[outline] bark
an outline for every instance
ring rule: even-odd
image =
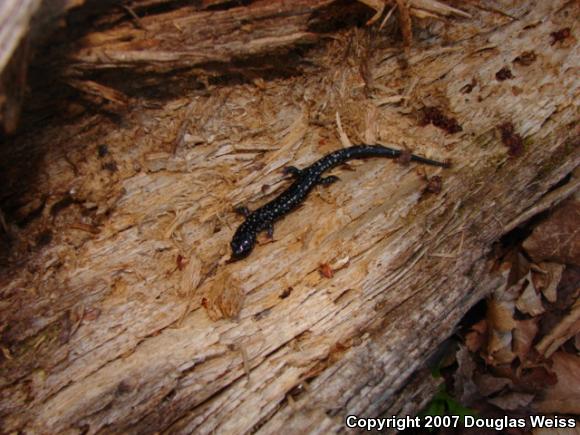
[[[0,146],[0,264],[3,269],[0,284],[0,425],[2,432],[55,433],[204,433],[343,432],[345,416],[413,415],[438,387],[422,366],[470,307],[503,282],[492,270],[491,248],[504,234],[577,190],[578,174],[567,177],[579,163],[577,120],[578,2],[521,2],[492,8],[482,3],[456,4],[471,16],[418,19],[413,11],[413,43],[403,51],[394,17],[379,31],[380,22],[368,28],[358,27],[374,14],[362,5],[330,1],[256,2],[245,6],[213,1],[195,4],[151,0],[133,3],[129,11],[110,10],[96,18],[81,7],[74,16],[87,27],[37,57],[29,106],[18,133]],[[247,260],[228,264],[230,237],[242,218],[231,211],[234,205],[260,206],[289,184],[280,171],[286,165],[304,166],[347,141],[388,144],[437,159],[452,159],[451,170],[373,159],[334,170],[341,182],[315,190],[302,207],[277,223],[273,242],[264,239]],[[570,27],[568,38],[553,34]]]

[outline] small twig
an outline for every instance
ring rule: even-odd
[[[397,4],[396,4],[394,5],[393,5],[383,20],[379,27],[379,30],[383,30],[382,29],[386,24],[390,18],[397,7]]]
[[[494,7],[490,6],[483,6],[475,2],[474,1],[473,6],[481,10],[482,10],[498,14],[508,18],[514,21],[518,20],[518,18],[514,16],[509,14],[506,12]]]
[[[413,37],[412,30],[412,22],[408,5],[406,4],[405,0],[395,0],[399,9],[399,21],[403,38],[403,44],[405,48],[406,52],[412,44]]]
[[[145,30],[147,30],[139,16],[133,11],[133,9],[126,5],[121,5],[122,8],[129,13],[134,20],[135,22],[135,26],[140,29]]]

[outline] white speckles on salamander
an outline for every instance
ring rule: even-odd
[[[336,176],[321,177],[324,172],[348,160],[375,157],[397,158],[403,153],[399,150],[377,145],[358,145],[331,152],[303,170],[293,167],[286,168],[286,172],[294,177],[294,182],[283,192],[273,200],[251,213],[245,207],[239,211],[246,216],[246,220],[237,229],[231,241],[232,260],[242,259],[250,254],[256,242],[257,234],[265,229],[270,236],[273,236],[273,223],[300,205],[315,186],[319,184],[328,185],[338,180]],[[447,167],[447,163],[436,161],[412,154],[409,160],[434,166]]]

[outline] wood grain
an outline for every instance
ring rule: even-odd
[[[464,313],[498,284],[487,255],[493,243],[535,208],[539,211],[573,193],[570,188],[547,194],[552,186],[574,170],[580,160],[577,143],[578,47],[575,38],[551,46],[550,32],[566,27],[578,34],[576,2],[536,2],[514,5],[505,15],[470,7],[471,18],[451,19],[443,26],[425,21],[402,62],[402,48],[374,29],[342,28],[304,54],[312,64],[302,74],[219,83],[156,101],[135,95],[120,120],[73,100],[59,116],[48,115],[49,122],[25,125],[22,133],[0,146],[0,200],[4,224],[0,294],[0,425],[2,432],[53,433],[206,433],[343,432],[346,415],[413,414],[426,402],[419,395],[436,389],[433,380],[411,381],[438,344],[450,335]],[[434,158],[450,158],[454,166],[445,170],[374,159],[335,170],[341,181],[311,194],[305,205],[276,224],[274,241],[263,240],[247,260],[227,264],[229,238],[242,219],[231,211],[237,203],[256,208],[281,191],[288,182],[280,171],[286,165],[304,166],[340,145],[336,124],[337,112],[345,133],[353,144],[366,137]],[[86,34],[92,48],[83,48],[69,66],[88,68],[76,80],[102,68],[123,66],[121,40],[112,58],[93,42],[104,33]],[[420,123],[422,107],[437,107],[460,124],[463,131],[450,134],[435,126]],[[179,10],[170,12],[189,36],[199,22],[221,23],[221,13],[182,11],[188,17],[179,22]],[[522,156],[510,157],[497,126],[510,121],[525,143]],[[288,26],[278,39],[291,46],[301,43],[296,22],[302,14],[279,16]],[[257,42],[273,36],[251,30],[243,49],[251,59]],[[161,41],[167,21],[148,16],[144,22]],[[183,59],[206,59],[218,37]],[[173,62],[173,44],[145,63]],[[513,60],[529,49],[537,54],[533,66],[518,65]],[[442,176],[441,192],[426,193],[427,177]],[[497,81],[497,71],[509,66],[513,79]],[[211,55],[225,63],[232,59],[226,49]],[[319,272],[322,264],[335,271],[330,279]],[[178,34],[167,29],[169,42]]]

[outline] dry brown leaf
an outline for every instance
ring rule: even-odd
[[[547,387],[542,398],[535,401],[532,406],[537,412],[546,413],[573,414],[580,414],[580,357],[578,356],[563,352],[556,352],[552,357],[553,364],[552,369],[557,377],[557,384]]]
[[[454,385],[456,397],[458,397],[462,404],[469,404],[478,396],[478,389],[473,380],[475,369],[476,371],[476,365],[470,353],[466,347],[460,345],[456,355],[458,367],[454,375]]]
[[[545,261],[551,261],[566,264],[573,264],[580,267],[580,226],[578,225],[580,214],[580,201],[571,200],[566,202],[556,209],[550,217],[536,227],[530,236],[524,241],[523,246],[528,253],[536,262]]]
[[[563,272],[562,277],[557,290],[557,300],[553,307],[561,311],[568,311],[580,297],[580,267],[574,266],[567,266]]]
[[[480,350],[484,346],[485,342],[485,337],[475,331],[471,331],[466,334],[465,340],[465,344],[469,350],[469,351],[474,353]]]
[[[509,363],[516,357],[512,350],[512,331],[515,327],[516,323],[513,317],[515,310],[515,299],[518,295],[513,286],[505,290],[503,285],[495,291],[490,299],[488,299],[486,317],[488,328],[488,334],[487,353],[483,355],[487,362],[492,365],[499,365]]]
[[[466,334],[465,339],[465,343],[470,352],[474,353],[478,351],[483,347],[486,341],[487,337],[487,320],[483,319],[471,326],[471,330]]]
[[[532,394],[515,392],[511,392],[498,397],[488,400],[488,402],[502,409],[511,411],[527,407],[531,403],[535,396]]]
[[[496,366],[497,365],[508,364],[512,362],[516,356],[512,351],[512,333],[508,332],[502,333],[494,330],[490,332],[487,351],[487,355],[484,356],[488,364]]]
[[[483,319],[478,322],[472,325],[471,329],[474,331],[478,332],[479,334],[484,335],[487,333],[488,327],[486,319]]]
[[[532,281],[531,274],[530,272],[526,277],[522,279],[521,283],[524,289],[520,296],[516,302],[516,308],[522,313],[532,316],[537,316],[545,312],[539,292],[535,288]]]
[[[476,375],[474,379],[479,391],[482,396],[487,397],[500,391],[507,386],[512,386],[512,381],[508,378],[498,377],[485,373],[484,374]]]
[[[556,375],[545,367],[541,366],[536,366],[536,367],[524,369],[517,379],[517,383],[518,387],[523,388],[527,391],[537,393],[541,392],[548,386],[557,384],[557,379]]]
[[[538,319],[526,319],[528,320],[517,321],[516,326],[513,332],[513,350],[521,362],[524,361],[532,346],[533,341],[538,331]]]
[[[555,303],[557,299],[557,288],[562,276],[565,266],[557,263],[541,263],[536,266],[532,266],[531,277],[532,277],[532,281],[537,290],[541,291],[546,299],[551,303]]]
[[[536,346],[537,351],[546,357],[548,357],[554,353],[557,349],[569,339],[580,333],[580,300],[577,300],[573,306],[571,312],[563,318],[561,320]]]
[[[497,300],[494,295],[492,299],[488,300],[486,317],[489,329],[494,331],[503,332],[510,332],[516,325],[514,318],[513,320],[514,308],[515,305],[513,301],[505,301]]]
[[[521,281],[529,272],[531,265],[525,256],[519,251],[514,251],[511,256],[511,261],[512,265],[508,281],[509,285],[513,285]],[[519,291],[518,294],[519,297]]]

